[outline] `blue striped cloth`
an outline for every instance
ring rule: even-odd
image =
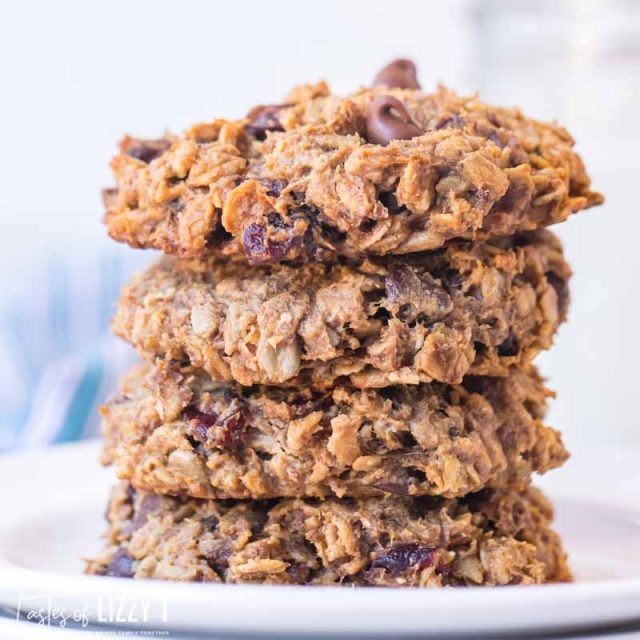
[[[2,290],[7,292],[0,303],[0,451],[69,441],[97,435],[99,422],[98,407],[116,389],[118,377],[136,358],[129,346],[109,334],[109,322],[120,287],[133,271],[140,268],[152,257],[147,253],[115,249],[107,255],[66,257],[50,256],[20,273],[20,282],[29,284],[28,290],[21,290],[9,272],[2,274]]]

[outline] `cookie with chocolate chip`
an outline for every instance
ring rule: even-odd
[[[252,264],[320,261],[437,249],[453,239],[480,239],[543,227],[566,219],[571,213],[602,203],[602,196],[591,189],[589,179],[570,135],[561,127],[527,118],[518,110],[487,105],[475,97],[461,97],[442,87],[430,94],[420,89],[412,62],[400,59],[379,72],[373,85],[342,98],[330,93],[325,83],[297,88],[280,104],[257,106],[243,120],[219,120],[194,126],[183,135],[149,141],[126,138],[111,164],[116,184],[104,192],[105,220],[111,237],[136,247],[155,248],[180,257],[238,255]]]

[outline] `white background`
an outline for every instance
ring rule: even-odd
[[[574,134],[595,183],[607,196],[606,206],[579,215],[559,229],[575,272],[571,315],[553,350],[540,361],[558,395],[551,422],[566,432],[568,442],[591,438],[640,444],[640,416],[637,411],[639,346],[640,210],[638,203],[640,122],[640,3],[629,1],[526,2],[517,0],[432,2],[386,0],[313,2],[217,2],[164,0],[100,2],[41,1],[4,4],[0,32],[0,286],[30,292],[24,267],[52,251],[92,256],[105,251],[126,251],[107,242],[101,223],[100,188],[110,183],[108,161],[123,133],[157,137],[166,127],[179,131],[195,121],[243,115],[253,104],[278,101],[294,84],[326,78],[335,91],[346,92],[369,81],[386,61],[401,54],[417,61],[423,87],[431,88],[440,80],[464,93],[478,89],[487,100],[522,106],[532,116],[559,119]]]

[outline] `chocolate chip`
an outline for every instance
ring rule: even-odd
[[[372,561],[371,566],[372,569],[379,568],[384,569],[392,575],[397,575],[411,568],[423,569],[433,563],[435,553],[435,549],[413,543],[407,543],[393,547],[382,554]]]
[[[289,104],[279,104],[275,105],[259,105],[250,110],[246,117],[251,121],[246,126],[246,131],[258,140],[265,140],[267,131],[282,131],[284,130],[278,118],[279,111],[292,105]]]
[[[248,262],[252,265],[265,265],[300,258],[315,256],[316,248],[310,225],[304,235],[291,235],[283,240],[277,242],[269,241],[267,227],[252,222],[245,229],[242,236],[243,249]],[[284,222],[278,214],[271,213],[266,217],[269,227],[280,232],[293,229],[293,225]]]
[[[407,59],[396,59],[382,69],[377,75],[374,80],[374,85],[392,88],[421,89],[417,80],[416,67],[412,61]]]
[[[397,99],[391,96],[380,96],[372,101],[368,108],[366,123],[366,136],[368,141],[375,144],[386,145],[392,140],[413,138],[421,134],[421,130],[413,120],[403,104]]]
[[[171,146],[171,142],[165,139],[147,140],[128,138],[121,144],[121,152],[129,156],[137,159],[145,163],[149,163],[161,155]]]
[[[129,554],[127,550],[121,548],[116,551],[108,564],[106,574],[107,576],[132,578],[134,574],[133,563],[133,557]]]

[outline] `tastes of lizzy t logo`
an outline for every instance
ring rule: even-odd
[[[114,595],[104,596],[100,595],[90,598],[80,605],[67,602],[71,598],[65,598],[52,592],[34,595],[27,594],[23,591],[20,596],[16,614],[16,620],[34,623],[40,626],[65,628],[69,627],[86,629],[90,624],[99,625],[110,625],[135,627],[148,626],[152,621],[160,625],[168,622],[166,599],[140,596]],[[168,635],[168,632],[152,633],[147,629],[144,635]]]

